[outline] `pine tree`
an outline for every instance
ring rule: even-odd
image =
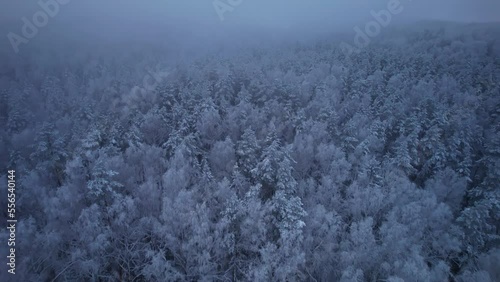
[[[41,127],[35,139],[34,151],[31,156],[32,160],[39,161],[34,165],[40,174],[47,173],[49,178],[55,181],[58,186],[62,185],[65,175],[64,169],[68,154],[66,150],[66,142],[64,136],[61,136],[52,123],[44,123]]]
[[[237,160],[238,165],[244,175],[249,176],[251,175],[251,171],[254,169],[257,164],[257,160],[256,157],[259,153],[260,148],[256,137],[254,131],[250,129],[246,129],[237,144],[236,150]]]

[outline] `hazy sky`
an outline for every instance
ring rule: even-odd
[[[249,23],[261,25],[286,26],[297,24],[321,22],[331,24],[353,23],[370,17],[370,10],[379,10],[385,8],[390,0],[245,0],[232,11],[224,14],[225,20],[221,22],[213,6],[213,0],[71,0],[62,8],[61,16],[79,19],[92,19],[101,21],[106,20],[111,21],[115,19],[123,20],[138,21],[148,20],[152,21],[171,20],[197,22],[201,24],[222,24],[227,25],[245,23]],[[495,0],[400,0],[405,10],[400,16],[406,19],[437,19],[459,21],[500,21],[500,0]],[[38,0],[0,0],[1,5],[0,14],[1,19],[19,19],[23,16],[30,16],[39,9]],[[224,3],[232,0],[219,0]]]
[[[259,27],[279,33],[285,28],[292,33],[297,33],[298,27],[304,32],[317,31],[344,30],[352,32],[354,25],[362,26],[373,18],[370,12],[386,9],[389,2],[398,0],[64,0],[70,2],[59,6],[60,10],[49,22],[47,26],[42,28],[40,33],[48,33],[51,29],[64,28],[63,36],[86,34],[100,35],[101,37],[126,36],[140,42],[142,38],[155,38],[150,34],[169,34],[176,33],[176,38],[186,38],[193,34],[213,39],[215,34],[219,33],[225,36],[225,30],[242,33],[246,27]],[[399,0],[404,10],[399,14],[392,17],[391,25],[418,20],[440,20],[466,22],[500,22],[500,0]],[[23,23],[20,18],[25,17],[31,20],[34,14],[42,9],[38,3],[62,0],[0,0],[0,33],[4,33],[0,48],[9,43],[6,36],[9,31],[20,34]],[[241,3],[223,14],[223,22],[214,8],[214,1],[224,3],[241,1]],[[48,36],[36,36],[50,40],[54,40]]]

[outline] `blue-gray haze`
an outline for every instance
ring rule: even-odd
[[[0,1],[0,281],[472,281],[485,282],[500,281],[500,2],[496,0],[414,0],[205,0],[121,0],[62,0]]]

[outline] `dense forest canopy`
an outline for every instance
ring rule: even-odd
[[[468,25],[432,23],[387,30],[364,48],[347,56],[333,35],[305,42],[265,45],[240,43],[237,49],[214,48],[202,54],[192,55],[186,45],[181,55],[167,45],[145,45],[135,42],[122,42],[94,48],[91,42],[67,42],[56,45],[27,46],[18,58],[3,57],[0,82],[0,176],[3,189],[8,169],[16,169],[18,226],[16,278],[1,270],[2,281],[446,281],[500,281],[500,26],[495,24]],[[9,231],[1,229],[0,240],[6,243]],[[7,197],[1,196],[1,207],[7,207]],[[1,243],[2,259],[7,246]],[[2,218],[7,218],[7,210],[2,208]]]

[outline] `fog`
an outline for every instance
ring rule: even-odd
[[[339,29],[352,29],[353,25],[362,24],[371,18],[371,11],[387,10],[388,0],[369,1],[365,0],[315,0],[311,1],[299,0],[246,0],[230,1],[224,0],[212,1],[208,0],[204,1],[157,0],[141,1],[126,0],[120,1],[113,0],[103,1],[92,0],[84,1],[73,0],[66,3],[48,24],[54,28],[58,25],[77,30],[85,30],[91,33],[102,34],[129,34],[146,32],[151,30],[184,29],[192,33],[222,32],[247,28],[274,29],[299,29],[307,31],[327,31]],[[464,0],[422,1],[400,0],[403,12],[393,18],[393,23],[423,20],[437,20],[467,22],[487,22],[500,20],[500,1],[492,0]],[[13,1],[3,0],[0,15],[2,22],[10,22],[11,31],[16,32],[22,25],[21,17],[31,18],[34,13],[41,9],[37,1]],[[220,7],[218,13],[215,6]]]
[[[390,282],[415,281],[500,282],[500,0],[45,0],[0,0],[0,196],[0,219],[6,226],[0,229],[0,281],[386,281]]]
[[[431,21],[473,23],[496,22],[500,21],[500,1],[492,0],[445,0],[441,1],[383,0],[370,1],[366,0],[316,0],[312,1],[298,0],[208,0],[204,1],[158,0],[141,1],[127,0],[118,1],[114,0],[100,1],[96,0],[58,0],[16,1],[0,0],[2,8],[0,12],[0,33],[5,35],[0,42],[0,55],[15,59],[29,54],[28,50],[39,50],[44,48],[54,50],[55,46],[67,46],[68,42],[92,51],[103,50],[112,51],[108,44],[117,44],[122,51],[129,50],[128,46],[134,44],[140,48],[168,46],[170,51],[177,50],[173,57],[191,57],[195,54],[202,55],[215,50],[228,54],[232,50],[236,52],[243,47],[266,46],[301,41],[313,42],[319,38],[346,40],[352,43],[355,28],[365,29],[366,25],[374,20],[374,14],[387,12],[390,5],[397,7],[398,12],[389,16],[388,25],[381,30],[382,34],[388,29],[410,25],[422,21]],[[26,35],[26,21],[31,24],[44,19],[43,15],[47,17],[47,22],[39,26],[32,37]],[[52,14],[47,16],[46,9],[52,10]]]

